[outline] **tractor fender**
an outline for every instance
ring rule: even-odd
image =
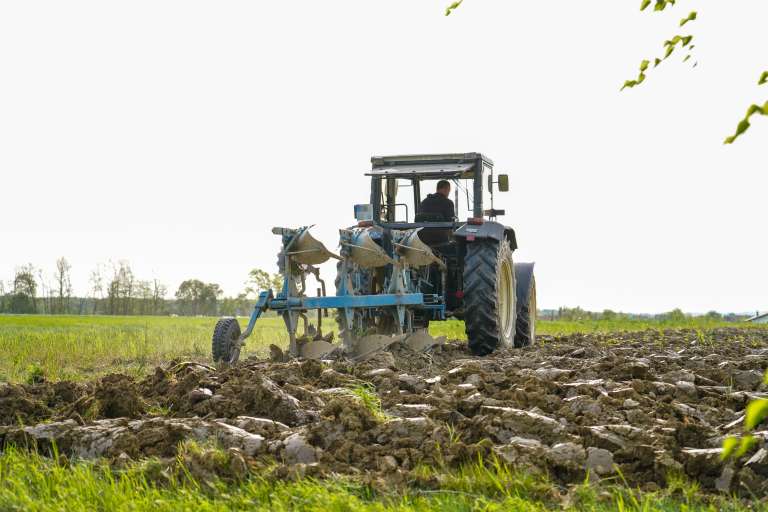
[[[514,263],[514,269],[516,285],[516,294],[518,309],[523,305],[528,304],[530,297],[531,286],[534,274],[534,263]]]
[[[476,225],[468,224],[464,224],[457,229],[454,233],[454,237],[461,243],[470,243],[474,240],[491,239],[502,242],[506,236],[513,251],[517,249],[517,245],[515,233],[513,229],[495,221],[490,221],[486,220],[481,224]]]

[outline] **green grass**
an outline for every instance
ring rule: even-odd
[[[201,360],[210,359],[211,333],[216,322],[214,318],[164,317],[56,316],[4,316],[0,317],[0,381],[26,382],[31,368],[40,368],[50,380],[84,380],[109,372],[122,372],[136,376],[145,374],[158,365],[174,358]],[[252,354],[267,355],[269,343],[288,344],[282,318],[268,317],[260,320],[257,328],[249,339],[244,352],[245,356]]]
[[[388,419],[388,417],[382,410],[381,399],[375,391],[374,386],[369,384],[367,385],[360,385],[351,389],[351,393],[358,398],[361,402],[372,414],[375,418],[382,421]]]
[[[685,482],[658,493],[643,493],[622,487],[592,487],[586,484],[561,493],[542,477],[514,471],[500,464],[473,464],[455,472],[444,472],[424,467],[423,476],[406,489],[400,489],[382,483],[375,487],[346,479],[280,481],[253,474],[241,482],[201,481],[194,478],[183,467],[158,484],[147,469],[152,463],[136,464],[124,470],[116,470],[103,463],[70,462],[46,458],[33,453],[9,449],[0,456],[0,510],[46,511],[51,510],[71,511],[166,510],[214,511],[239,510],[278,511],[298,510],[305,511],[531,511],[554,510],[603,511],[616,510],[646,512],[688,510],[729,511],[766,510],[766,505],[758,503],[745,504],[733,499],[703,496]]]
[[[0,315],[0,381],[23,382],[40,377],[40,372],[51,380],[85,380],[110,372],[121,372],[136,376],[144,375],[156,366],[174,358],[201,360],[210,360],[210,337],[217,319],[208,317],[163,317]],[[588,320],[575,322],[557,321],[539,321],[536,331],[541,334],[561,334],[622,331],[684,327],[703,329],[724,326],[743,325],[709,320],[701,318],[675,322],[663,322],[647,320]],[[267,356],[270,343],[286,347],[288,339],[282,319],[273,316],[260,319],[244,350],[244,356],[254,355]],[[463,322],[452,320],[444,322],[433,322],[429,331],[436,336],[446,335],[449,339],[466,339]],[[335,322],[328,318],[324,325],[335,330]],[[240,319],[244,328],[246,320]]]
[[[702,317],[697,318],[692,317],[677,321],[666,321],[647,319],[586,320],[571,321],[559,320],[548,320],[538,319],[536,326],[536,334],[549,335],[565,335],[579,333],[605,333],[625,331],[642,331],[648,329],[660,330],[684,328],[697,329],[710,329],[722,327],[760,327],[756,324],[727,322],[720,320],[714,320]],[[463,321],[450,320],[445,322],[435,322],[430,325],[430,333],[435,336],[445,335],[450,339],[457,339],[466,340]]]

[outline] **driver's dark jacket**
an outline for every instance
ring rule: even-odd
[[[451,200],[439,193],[430,194],[421,202],[418,213],[415,218],[416,222],[454,222],[454,205]],[[438,228],[423,228],[419,233],[419,238],[425,243],[433,247],[439,245],[444,244],[449,242],[451,237],[452,229]]]
[[[428,195],[421,203],[419,209],[419,216],[428,217],[430,221],[438,221],[449,222],[454,220],[454,205],[452,201],[443,195],[438,193],[434,193]]]

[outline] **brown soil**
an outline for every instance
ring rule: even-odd
[[[183,439],[205,440],[211,437],[230,451],[226,462],[239,468],[277,459],[276,476],[351,474],[395,483],[413,480],[412,470],[423,463],[451,468],[483,457],[549,474],[557,483],[570,484],[589,478],[616,478],[619,473],[631,484],[653,488],[664,485],[669,473],[684,473],[707,489],[761,496],[768,494],[768,431],[755,433],[758,443],[740,461],[721,461],[721,445],[725,436],[742,434],[742,413],[749,400],[766,395],[762,375],[768,365],[768,330],[721,329],[702,333],[686,330],[542,337],[538,347],[503,351],[486,358],[473,357],[462,343],[449,343],[432,354],[415,354],[402,347],[356,365],[343,360],[276,362],[251,359],[231,368],[214,369],[203,364],[173,362],[140,382],[123,375],[110,375],[92,384],[52,383],[0,386],[0,444],[33,441],[39,447],[53,440],[76,456],[120,459],[174,455]],[[383,414],[371,412],[350,390],[369,385],[381,401]]]

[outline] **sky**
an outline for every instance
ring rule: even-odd
[[[764,27],[768,5],[758,0],[682,2],[664,14],[639,13],[639,0],[557,1],[528,2],[467,0],[451,17],[442,16],[447,0],[229,1],[225,2],[136,0],[131,2],[76,1],[0,2],[0,280],[11,281],[16,267],[29,262],[51,275],[60,256],[70,260],[75,294],[88,294],[88,275],[95,266],[126,259],[140,279],[160,278],[173,291],[188,277],[219,283],[229,296],[239,293],[251,267],[273,271],[280,240],[269,232],[273,226],[317,225],[312,232],[330,248],[337,246],[339,228],[353,224],[353,204],[368,202],[370,155],[482,151],[510,178],[510,192],[495,197],[518,238],[517,261],[535,261],[539,308],[564,306],[652,313],[679,307],[690,312],[768,310],[766,207],[768,119],[755,119],[752,129],[732,147],[722,144],[750,103],[768,100],[768,89],[756,86],[761,71],[768,68]],[[635,77],[640,60],[662,54],[662,41],[680,32],[696,35],[693,59],[684,65],[681,53],[650,73],[641,88],[619,92],[624,79]],[[700,19],[680,30],[676,23],[696,6]],[[325,278],[333,279],[333,267],[325,267]]]

